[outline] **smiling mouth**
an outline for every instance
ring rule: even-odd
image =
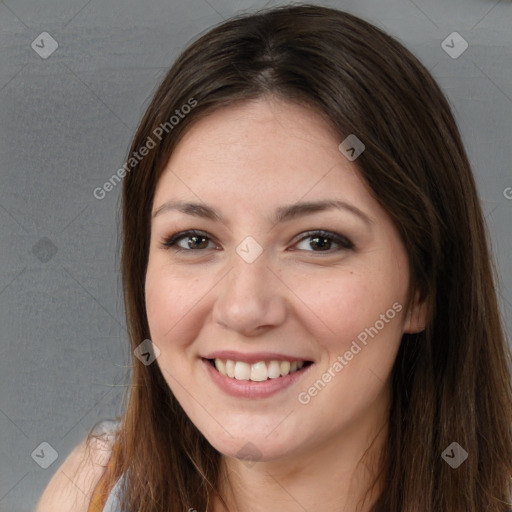
[[[262,382],[273,379],[277,379],[299,371],[311,365],[313,361],[279,361],[275,360],[265,361],[261,361],[251,364],[242,361],[238,361],[217,359],[206,359],[221,375],[236,380],[241,380],[257,382]]]

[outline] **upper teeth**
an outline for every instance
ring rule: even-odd
[[[303,367],[305,361],[280,361],[274,360],[266,362],[262,361],[252,364],[239,361],[215,359],[215,367],[222,375],[239,380],[264,381],[269,378],[272,379],[287,375]]]

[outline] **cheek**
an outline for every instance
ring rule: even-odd
[[[157,270],[154,265],[149,265],[146,277],[145,286],[145,300],[147,317],[152,339],[156,342],[156,340],[161,338],[167,329],[172,325],[169,313],[175,310],[176,296],[171,293],[171,285],[162,273]]]
[[[376,275],[367,270],[364,272],[349,271],[338,273],[336,277],[323,278],[319,276],[311,277],[303,277],[297,281],[300,285],[295,286],[295,293],[303,302],[309,314],[302,318],[311,318],[310,331],[316,333],[317,339],[329,344],[332,349],[342,350],[361,334],[360,338],[364,339],[364,332],[377,324],[379,331],[386,327],[386,332],[400,333],[400,306],[404,297],[404,292],[402,284],[399,279],[383,279],[380,272]],[[391,324],[395,324],[395,328],[390,329]],[[400,304],[393,308],[394,303]]]
[[[181,339],[178,331],[183,330],[183,325],[187,324],[186,320],[197,303],[198,297],[202,295],[200,289],[201,285],[200,280],[183,277],[177,277],[175,272],[164,263],[150,260],[146,276],[145,287],[145,298],[147,317],[152,339],[156,343],[165,343],[166,338]],[[190,326],[186,326],[190,331]]]
[[[145,283],[145,298],[147,317],[151,339],[162,352],[162,356],[159,360],[165,367],[177,369],[178,355],[193,359],[195,350],[190,350],[193,346],[194,341],[200,337],[201,331],[211,312],[212,304],[212,294],[219,276],[208,269],[201,271],[196,271],[187,270],[182,266],[171,264],[161,255],[157,254],[149,260]]]

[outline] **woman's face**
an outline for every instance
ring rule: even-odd
[[[385,419],[389,405],[389,375],[404,331],[412,332],[423,329],[421,310],[405,312],[409,280],[407,255],[391,219],[371,195],[356,171],[357,160],[351,162],[337,149],[340,142],[318,115],[308,109],[272,98],[221,109],[195,124],[177,146],[157,186],[154,200],[149,258],[146,280],[146,304],[152,342],[161,350],[156,360],[169,386],[190,419],[217,450],[228,456],[269,460],[308,454],[371,432]]]

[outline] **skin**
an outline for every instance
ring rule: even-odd
[[[156,360],[169,386],[194,424],[223,456],[222,495],[232,509],[249,512],[272,510],[278,502],[282,510],[353,511],[361,498],[367,496],[362,511],[368,509],[376,494],[365,492],[377,470],[377,458],[385,438],[390,399],[389,377],[403,332],[417,332],[425,327],[425,304],[417,302],[408,312],[405,307],[409,283],[407,255],[395,227],[357,173],[357,160],[350,162],[337,148],[341,141],[314,110],[269,97],[221,109],[194,124],[177,146],[158,183],[153,204],[154,213],[167,201],[181,200],[206,204],[220,211],[224,222],[192,216],[175,210],[162,211],[152,218],[150,250],[146,279],[146,304],[152,342],[162,351]],[[269,397],[256,399],[238,398],[227,395],[212,382],[200,357],[220,348],[249,353],[268,351],[293,355],[314,363],[295,384]],[[297,397],[315,383],[350,347],[364,329],[374,325],[396,302],[404,307],[305,405]],[[357,207],[371,220],[368,224],[348,210],[331,209],[307,214],[275,225],[270,219],[276,208],[301,202],[336,198]],[[189,249],[187,236],[179,241],[180,252],[162,246],[162,241],[174,233],[190,229],[204,230],[210,238]],[[355,247],[347,250],[333,241],[325,249],[314,244],[314,236],[300,240],[307,231],[322,229],[348,237]],[[253,263],[246,262],[235,250],[247,236],[253,237],[264,251]],[[250,464],[236,456],[248,441],[257,448],[256,463]],[[216,500],[215,511],[225,510]],[[366,450],[368,457],[358,464]]]

